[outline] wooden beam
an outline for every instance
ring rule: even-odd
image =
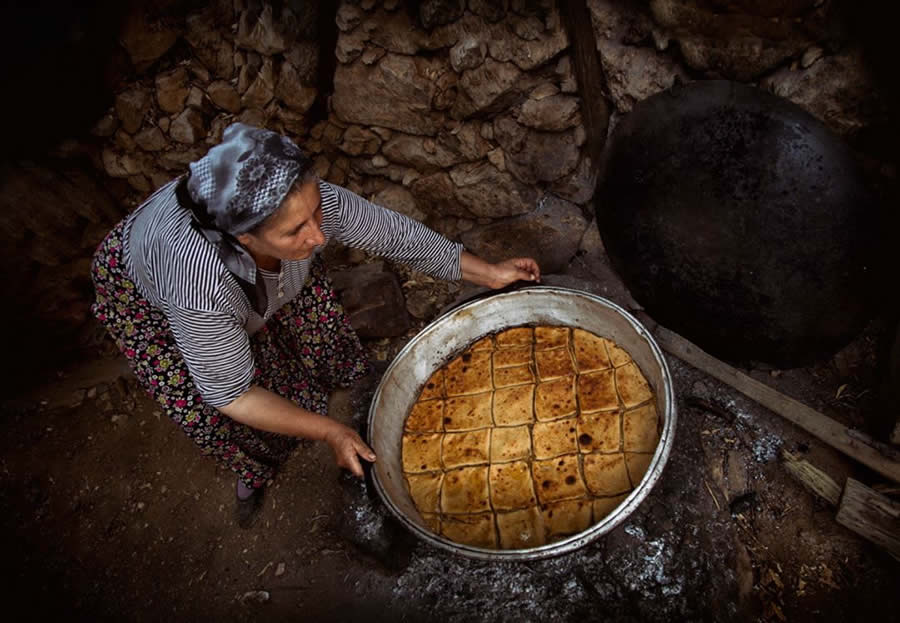
[[[900,561],[900,504],[873,490],[852,478],[847,478],[836,519],[837,522],[885,549]]]
[[[875,441],[858,431],[853,430],[760,382],[708,354],[684,338],[650,320],[647,324],[656,339],[662,349],[711,376],[727,384],[836,449],[896,482],[900,482],[900,465],[896,450]],[[642,321],[648,316],[641,314]]]

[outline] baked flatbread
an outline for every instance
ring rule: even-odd
[[[444,469],[451,469],[457,467],[487,463],[489,459],[490,429],[482,429],[473,431],[454,433],[446,433],[443,438],[442,449],[442,461]]]
[[[519,549],[537,547],[546,543],[545,534],[541,513],[535,506],[525,509],[497,514],[497,525],[501,549]]]
[[[440,511],[440,490],[442,481],[444,476],[443,472],[431,472],[422,474],[409,474],[406,476],[409,489],[410,495],[417,509],[422,513],[435,513]]]
[[[494,385],[498,388],[526,384],[534,382],[534,377],[530,365],[494,369]]]
[[[419,401],[423,401],[435,398],[444,398],[444,369],[442,368],[434,373],[425,383],[418,399]]]
[[[632,411],[626,411],[623,417],[623,426],[624,448],[626,452],[645,452],[650,453],[654,452],[659,440],[658,429],[658,419],[655,405],[651,402]]]
[[[443,513],[461,514],[476,513],[491,510],[488,501],[489,496],[487,475],[488,471],[487,466],[478,466],[474,467],[465,467],[446,472],[441,490],[441,509]]]
[[[425,523],[425,526],[431,531],[436,534],[441,534],[441,524],[440,515],[436,514],[426,513],[420,513]]]
[[[445,390],[447,397],[452,396],[474,394],[491,390],[491,353],[486,351],[465,352],[449,363],[445,369]]]
[[[613,511],[616,508],[624,501],[628,494],[624,494],[616,496],[599,498],[593,499],[593,521],[598,522]]]
[[[533,402],[534,384],[528,384],[494,390],[493,399],[493,421],[498,426],[503,426],[533,423]]]
[[[491,351],[494,347],[493,342],[491,336],[486,336],[471,345],[468,350],[471,351]]]
[[[535,351],[534,356],[537,369],[538,375],[542,381],[551,380],[557,378],[574,375],[575,371],[571,356],[567,348],[559,348],[550,350]]]
[[[634,407],[648,400],[652,397],[652,393],[646,380],[638,368],[636,364],[632,362],[620,367],[616,368],[615,374],[616,378],[616,386],[619,394],[626,409]]]
[[[573,332],[573,345],[577,369],[581,373],[609,369],[611,365],[606,345],[607,340],[584,330],[575,328]]]
[[[494,369],[516,366],[527,365],[531,363],[532,359],[532,352],[530,347],[517,347],[515,348],[501,349],[493,352],[493,363]]]
[[[490,459],[492,463],[496,463],[529,458],[531,454],[531,433],[527,425],[508,427],[495,427],[491,432],[491,438]]]
[[[567,455],[548,460],[534,460],[532,465],[535,487],[542,506],[555,501],[584,497],[586,491],[585,486],[579,471],[577,455]]]
[[[628,474],[631,483],[633,487],[637,487],[645,474],[653,457],[653,453],[637,453],[625,452],[625,461],[627,466]]]
[[[577,381],[577,389],[580,408],[582,412],[618,409],[619,404],[614,381],[614,371],[611,369],[592,373],[579,375]]]
[[[490,465],[490,480],[491,502],[495,510],[509,510],[523,508],[534,505],[536,502],[530,469],[527,462],[523,461]]]
[[[610,359],[610,363],[615,367],[619,367],[629,363],[633,360],[628,353],[623,349],[610,340],[606,339],[605,340]]]
[[[441,469],[441,440],[442,436],[439,432],[431,434],[404,434],[402,440],[402,461],[404,473],[416,473],[437,470]]]
[[[535,350],[544,350],[561,347],[567,347],[569,339],[569,329],[566,327],[536,327],[534,331],[535,343]]]
[[[585,480],[588,488],[594,496],[611,496],[629,492],[632,487],[626,470],[625,459],[623,453],[615,454],[588,454],[583,457],[583,467]]]
[[[574,500],[567,500],[546,505],[543,511],[543,520],[549,535],[555,536],[576,534],[588,528],[591,524],[591,502],[587,499],[578,499]]]
[[[518,327],[505,330],[495,335],[496,344],[498,348],[504,348],[520,346],[530,346],[533,341],[533,329],[529,327]]]
[[[549,382],[538,383],[536,390],[534,408],[536,418],[541,421],[548,421],[573,415],[576,410],[575,387],[575,377],[563,377]]]
[[[577,452],[576,435],[577,431],[575,417],[549,422],[536,422],[533,427],[533,443],[534,455],[536,459],[547,459],[566,454],[571,454]]]
[[[453,541],[473,546],[487,548],[497,548],[497,543],[493,513],[471,515],[461,515],[444,517],[441,522],[441,535]]]
[[[406,431],[413,432],[438,432],[443,431],[444,401],[440,399],[421,401],[414,404],[406,421],[404,427]]]
[[[577,441],[582,452],[588,453],[596,451],[609,453],[620,451],[621,429],[620,413],[617,411],[580,414],[577,419]]]
[[[486,393],[448,398],[445,402],[444,417],[443,423],[445,431],[460,431],[491,427],[491,405],[492,395],[490,391]]]

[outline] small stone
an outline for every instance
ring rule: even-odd
[[[159,108],[167,113],[174,114],[181,112],[184,108],[190,89],[187,70],[183,67],[179,67],[171,71],[161,74],[156,77],[156,96]]]
[[[172,123],[169,132],[170,136],[176,141],[187,144],[194,144],[202,140],[206,135],[206,130],[205,121],[202,114],[197,110],[193,108],[188,108],[175,118]]]
[[[163,117],[158,120],[157,124],[163,132],[167,132],[170,128],[171,121],[169,117]]]
[[[504,153],[502,149],[498,148],[491,151],[487,154],[488,161],[492,164],[498,169],[502,171],[506,170]]]
[[[234,114],[239,112],[241,108],[241,99],[234,87],[229,82],[222,80],[216,80],[207,87],[207,95],[212,103],[217,107],[223,110]]]
[[[144,89],[131,89],[117,95],[115,102],[115,109],[125,131],[131,134],[135,132],[141,127],[145,115],[149,109],[150,103],[150,96]]]
[[[539,101],[548,97],[558,94],[560,89],[553,83],[543,83],[531,91],[529,95],[530,99]]]
[[[286,566],[284,562],[280,562],[276,567],[275,574],[274,572],[275,577],[279,577],[285,574]]]
[[[386,54],[386,49],[379,47],[369,47],[362,53],[361,58],[362,62],[367,65],[372,65],[376,63]]]
[[[134,139],[135,143],[143,150],[152,152],[159,151],[166,147],[167,141],[161,129],[155,126],[151,126],[139,132]]]
[[[824,50],[818,46],[812,46],[805,51],[800,60],[800,66],[805,69],[809,67],[824,56]]]
[[[205,102],[204,97],[204,92],[197,87],[191,87],[188,97],[186,101],[186,106],[203,110]]]
[[[96,387],[92,387],[87,390],[87,395],[86,393],[87,398],[92,399],[96,398],[97,394],[97,389]]]
[[[270,598],[270,593],[264,590],[246,591],[240,598],[240,602],[245,605],[256,604],[263,604],[268,602]]]
[[[451,67],[458,73],[479,67],[484,61],[487,54],[487,47],[486,43],[471,35],[462,38],[451,48],[449,54]]]
[[[362,9],[349,3],[342,3],[336,14],[335,18],[335,22],[338,28],[343,32],[348,32],[357,27],[363,18],[364,14]]]
[[[376,154],[371,160],[372,165],[378,168],[382,168],[389,165],[389,161],[385,157],[380,154]]]
[[[91,132],[94,136],[106,138],[113,135],[119,126],[119,120],[111,113],[107,113],[97,121],[91,130]]]

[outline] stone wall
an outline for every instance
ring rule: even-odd
[[[91,291],[85,275],[90,253],[107,228],[156,187],[180,173],[220,139],[224,127],[237,120],[287,133],[313,155],[319,175],[414,217],[478,249],[496,247],[497,222],[518,223],[538,215],[565,228],[570,254],[554,249],[553,265],[566,266],[588,224],[594,187],[569,36],[554,2],[547,0],[345,0],[338,4],[311,1],[215,0],[210,2],[160,0],[135,4],[117,37],[128,69],[120,72],[107,110],[98,110],[93,128],[63,138],[45,159],[8,164],[0,190],[0,236],[8,258],[26,258],[28,271],[7,270],[7,283],[24,310],[32,305],[55,318],[62,331],[84,326]],[[862,43],[841,27],[835,3],[829,0],[776,0],[723,3],[707,0],[587,0],[603,75],[596,76],[613,122],[639,101],[682,80],[725,78],[755,84],[797,102],[857,147],[887,124],[887,107],[868,69]],[[541,243],[551,239],[545,228],[521,227],[513,246],[542,252]],[[528,232],[540,232],[541,239],[527,240]]]

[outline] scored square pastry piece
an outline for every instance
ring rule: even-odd
[[[441,490],[441,510],[445,513],[457,514],[476,513],[491,510],[489,502],[488,480],[487,476],[488,470],[487,466],[478,466],[474,467],[465,467],[446,472]]]
[[[531,433],[527,425],[508,427],[496,427],[491,431],[490,457],[491,463],[496,463],[529,458],[531,454]]]
[[[532,360],[532,352],[530,347],[518,347],[514,348],[501,349],[493,352],[493,365],[494,369],[526,365],[530,364]]]
[[[538,375],[541,381],[551,380],[557,378],[574,375],[575,371],[571,356],[567,348],[558,348],[553,350],[535,351],[534,356]]]
[[[534,377],[530,365],[494,369],[494,386],[498,388],[533,383]]]
[[[487,351],[477,351],[475,352],[466,352],[459,356],[448,364],[445,369],[445,391],[447,396],[475,394],[491,390],[491,353]]]
[[[567,500],[546,505],[543,514],[544,523],[550,536],[559,536],[575,534],[587,529],[591,524],[591,502],[585,498],[578,500]]]
[[[497,514],[497,524],[501,549],[521,549],[535,547],[545,544],[545,532],[540,511],[535,506],[525,509]]]
[[[544,350],[561,347],[568,347],[569,331],[568,327],[536,327],[534,331],[535,343],[534,350]]]
[[[470,515],[448,516],[443,517],[441,523],[441,534],[452,541],[478,547],[491,548],[497,548],[496,533],[494,527],[494,517],[492,513]]]
[[[577,381],[577,390],[580,408],[582,412],[618,409],[619,405],[614,382],[614,371],[611,369],[592,373],[579,375]]]
[[[535,459],[549,459],[560,455],[573,453],[577,452],[576,435],[577,430],[575,418],[570,418],[549,422],[536,422],[533,427],[533,447]]]
[[[654,455],[650,453],[636,453],[626,452],[625,459],[629,478],[633,487],[637,487],[644,476]]]
[[[536,502],[531,473],[528,463],[523,460],[509,463],[492,464],[490,468],[490,480],[491,504],[495,510],[510,510],[524,508],[536,504]]]
[[[420,432],[438,432],[443,431],[444,401],[439,399],[416,402],[412,407],[404,425],[405,431]]]
[[[490,427],[492,423],[491,412],[492,392],[487,392],[480,394],[452,397],[445,401],[443,424],[446,431],[462,431]]]
[[[423,401],[435,398],[444,398],[444,370],[442,368],[438,370],[428,379],[423,387],[418,400]]]
[[[575,454],[548,460],[534,460],[532,466],[535,488],[542,505],[556,501],[583,497],[586,492],[584,483],[579,472],[578,458]]]
[[[442,445],[442,462],[445,469],[450,469],[467,465],[474,465],[487,463],[489,459],[490,429],[482,429],[473,431],[454,433],[446,433],[443,438]]]
[[[476,351],[491,351],[494,347],[493,342],[491,336],[486,336],[471,345],[468,350],[473,352]]]
[[[618,453],[609,455],[603,454],[588,454],[583,457],[584,476],[588,489],[596,496],[610,496],[630,492],[631,485],[626,468],[624,454]]]
[[[610,513],[624,501],[628,494],[624,494],[616,496],[599,498],[593,499],[593,522],[598,522]]]
[[[440,511],[440,489],[444,474],[441,472],[431,472],[422,474],[408,474],[406,477],[410,496],[420,513],[436,513]]]
[[[616,369],[615,373],[617,390],[626,408],[630,408],[638,405],[646,401],[652,397],[652,392],[646,380],[635,363],[632,362]]]
[[[577,328],[573,330],[573,343],[576,363],[578,371],[582,373],[587,372],[609,369],[611,366],[606,345],[608,341],[587,331]]]
[[[534,384],[529,384],[498,389],[493,394],[493,421],[498,426],[505,426],[521,424],[530,424],[533,420],[533,404]]]
[[[659,440],[658,429],[658,419],[655,405],[651,402],[634,410],[626,411],[623,417],[624,448],[626,452],[654,452]]]
[[[596,451],[610,453],[619,451],[621,436],[620,430],[621,424],[620,414],[617,410],[612,412],[584,413],[579,415],[577,419],[577,441],[582,452],[588,453]]]
[[[610,359],[610,363],[615,367],[619,367],[627,364],[632,361],[631,356],[614,342],[607,339],[606,344]]]
[[[402,438],[402,463],[404,472],[413,473],[441,470],[441,442],[442,434],[438,433],[430,434],[419,434],[405,433]]]
[[[554,380],[537,384],[534,405],[535,416],[540,421],[548,421],[573,415],[576,411],[575,386],[575,377],[564,377]]]
[[[529,327],[518,327],[505,330],[495,335],[495,341],[498,348],[503,348],[529,346],[533,343],[533,330]]]

